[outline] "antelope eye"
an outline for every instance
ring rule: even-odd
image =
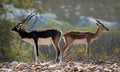
[[[101,29],[104,30],[103,26]]]
[[[20,26],[16,26],[17,29],[20,29]]]

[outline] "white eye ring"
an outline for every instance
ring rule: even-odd
[[[18,26],[15,27],[18,29],[20,29],[20,27]]]

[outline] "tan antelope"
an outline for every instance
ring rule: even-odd
[[[102,33],[109,31],[109,29],[104,26],[99,20],[95,20],[98,22],[96,23],[98,27],[96,31],[97,32],[91,33],[93,32],[89,32],[77,31],[71,31],[67,32],[64,34],[64,38],[65,44],[62,50],[62,54],[64,58],[66,55],[66,53],[70,46],[70,45],[74,44],[73,45],[81,44],[85,44],[86,48],[86,52],[88,57],[89,55],[89,49],[90,43],[91,43],[96,40],[100,38],[99,37],[103,34]]]
[[[59,62],[60,60],[60,54],[61,50],[60,52],[59,42],[61,38],[61,32],[59,30],[53,29],[38,30],[33,30],[35,31],[28,32],[24,29],[23,25],[27,20],[31,20],[29,19],[35,15],[29,14],[31,15],[29,15],[14,27],[13,26],[12,31],[14,31],[18,33],[22,39],[24,41],[29,43],[34,46],[34,51],[35,59],[35,63],[39,63],[39,59],[37,58],[39,58],[38,47],[40,45],[47,45],[48,46],[53,45],[55,49],[56,53],[56,60],[54,61]]]

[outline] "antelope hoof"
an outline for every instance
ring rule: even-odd
[[[60,61],[60,59],[56,58],[55,61],[57,63],[61,62]]]

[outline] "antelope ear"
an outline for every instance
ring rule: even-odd
[[[98,26],[102,26],[102,24],[99,20],[95,20],[98,22],[96,23]]]
[[[99,26],[98,22],[97,24],[96,22],[97,26]]]
[[[102,24],[97,23],[96,22],[97,26],[102,26]]]
[[[96,21],[100,24],[102,23],[97,19]]]

